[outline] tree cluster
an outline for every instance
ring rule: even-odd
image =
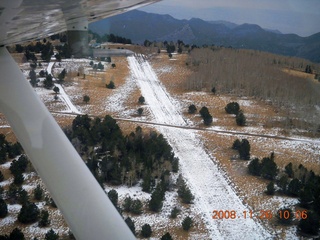
[[[274,160],[274,153],[272,153],[271,152],[270,157],[264,157],[261,161],[257,158],[255,158],[249,163],[248,168],[249,173],[256,176],[261,176],[266,179],[274,180],[278,174],[279,170],[277,165]]]
[[[72,128],[65,132],[70,139],[75,147],[86,162],[88,167],[100,183],[108,183],[117,185],[124,184],[131,186],[142,180],[146,191],[150,191],[153,187],[156,179],[161,179],[166,180],[169,174],[173,169],[176,161],[173,154],[172,149],[163,136],[156,133],[157,132],[144,133],[140,127],[137,127],[136,131],[124,136],[115,120],[110,116],[106,115],[104,119],[97,118],[92,119],[86,115],[82,116],[77,116],[72,123]]]
[[[236,139],[233,144],[232,147],[232,149],[237,150],[239,153],[240,159],[245,160],[249,160],[250,158],[250,144],[248,140],[246,139],[242,139],[241,141],[238,139]]]
[[[23,150],[19,142],[13,143],[13,144],[6,141],[5,136],[4,134],[0,134],[0,164],[4,164],[8,159],[12,159],[19,155],[23,152]]]

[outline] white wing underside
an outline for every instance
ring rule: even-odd
[[[160,0],[0,0],[0,45],[7,45],[19,43],[34,39],[38,39],[67,30],[67,24],[78,21],[84,18],[90,23],[114,15],[118,14],[159,1]]]

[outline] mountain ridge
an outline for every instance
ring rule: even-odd
[[[240,25],[224,21],[206,21],[199,18],[193,18],[189,20],[179,20],[174,18],[168,14],[163,15],[145,12],[137,10],[133,10],[123,14],[115,16],[96,22],[90,24],[88,28],[92,31],[102,35],[111,33],[131,39],[133,43],[142,44],[146,39],[152,41],[172,41],[183,40],[186,44],[207,45],[214,45],[239,48],[251,49],[265,51],[277,54],[306,58],[314,62],[320,62],[320,32],[307,37],[302,37],[295,34],[283,34],[277,30],[264,29],[258,25],[245,23]]]

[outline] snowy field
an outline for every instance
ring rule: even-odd
[[[227,179],[214,162],[205,151],[195,132],[184,129],[178,129],[163,127],[158,127],[159,131],[165,136],[170,144],[173,148],[176,156],[180,159],[180,169],[195,197],[195,207],[201,215],[209,230],[211,239],[266,239],[271,238],[270,234],[259,222],[249,218],[244,219],[242,215],[244,211],[250,211],[247,207],[243,205],[240,199],[231,187]],[[175,125],[186,126],[186,122],[179,111],[179,105],[171,98],[158,79],[150,64],[146,61],[142,55],[136,55],[128,57],[131,73],[140,87],[142,94],[145,98],[155,119],[155,122]],[[212,219],[212,214],[213,210],[224,211],[236,210],[238,216],[234,219]]]

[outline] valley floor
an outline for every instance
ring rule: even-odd
[[[248,139],[252,145],[252,154],[261,157],[275,151],[278,163],[281,168],[290,161],[299,162],[319,173],[319,141],[311,138],[304,138],[293,136],[282,136],[286,139],[276,139],[282,131],[277,129],[266,129],[260,126],[247,127],[240,129],[232,125],[230,119],[221,113],[226,102],[233,98],[226,96],[213,96],[204,92],[192,92],[182,91],[182,86],[179,77],[173,78],[173,74],[183,76],[185,70],[178,62],[184,63],[182,56],[174,56],[172,60],[163,58],[150,60],[140,54],[124,58],[115,58],[117,69],[112,69],[106,64],[106,72],[87,73],[86,79],[76,78],[63,86],[57,85],[60,90],[60,100],[52,102],[53,92],[36,87],[36,91],[62,126],[69,125],[76,114],[88,114],[94,116],[103,116],[108,113],[115,118],[119,118],[119,124],[125,133],[133,131],[136,126],[141,125],[143,129],[155,129],[164,135],[174,150],[175,154],[180,160],[180,170],[195,197],[194,204],[187,206],[181,206],[182,214],[173,222],[168,216],[173,207],[180,204],[176,193],[171,192],[167,193],[163,209],[160,214],[153,214],[146,212],[139,216],[131,216],[136,223],[136,229],[141,229],[142,224],[149,223],[154,231],[154,237],[160,238],[167,230],[173,232],[174,239],[270,239],[277,238],[298,239],[295,233],[296,229],[292,227],[281,228],[273,221],[257,219],[257,213],[262,210],[271,210],[275,212],[278,207],[288,206],[295,207],[297,203],[296,199],[288,198],[280,195],[270,197],[263,194],[267,182],[247,174],[247,162],[230,160],[234,152],[230,149],[233,141],[236,137]],[[212,127],[206,128],[202,125],[199,118],[188,115],[184,110],[192,102],[209,107],[216,118]],[[88,69],[88,60],[63,61],[60,66],[53,62],[46,66],[48,70],[57,72],[66,66],[68,72],[83,66]],[[128,189],[122,186],[115,188],[119,193],[121,202],[127,194],[139,198],[146,203],[151,196],[141,192],[139,185]],[[182,219],[188,215],[192,216],[195,221],[195,227],[188,233],[178,230],[181,226]],[[237,211],[236,219],[212,219],[213,210],[222,211]],[[0,133],[5,133],[14,140],[7,122],[0,115]],[[8,220],[11,225],[18,211],[16,206],[12,205],[9,209],[11,214],[5,225],[0,226],[0,232],[5,231]],[[253,110],[257,103],[249,99],[242,99],[240,104],[249,112]],[[106,78],[115,80],[116,89],[110,90],[105,88]],[[66,234],[66,229],[60,221],[51,227],[57,230],[62,234]],[[137,102],[140,95],[145,96],[146,104],[140,106]],[[254,218],[244,217],[244,212],[253,211],[256,215]],[[82,98],[86,93],[91,99],[87,105],[82,102]],[[142,107],[144,111],[141,117],[136,112],[138,107]],[[0,169],[8,172],[9,165],[0,165]],[[28,227],[29,236],[35,236],[32,227]],[[31,191],[35,186],[31,181],[27,190]],[[9,185],[11,180],[0,184],[4,187]],[[57,215],[61,217],[57,212],[51,211],[51,217]],[[44,230],[39,231],[37,237],[44,233]],[[106,186],[107,191],[114,187]],[[257,135],[248,136],[253,133]]]

